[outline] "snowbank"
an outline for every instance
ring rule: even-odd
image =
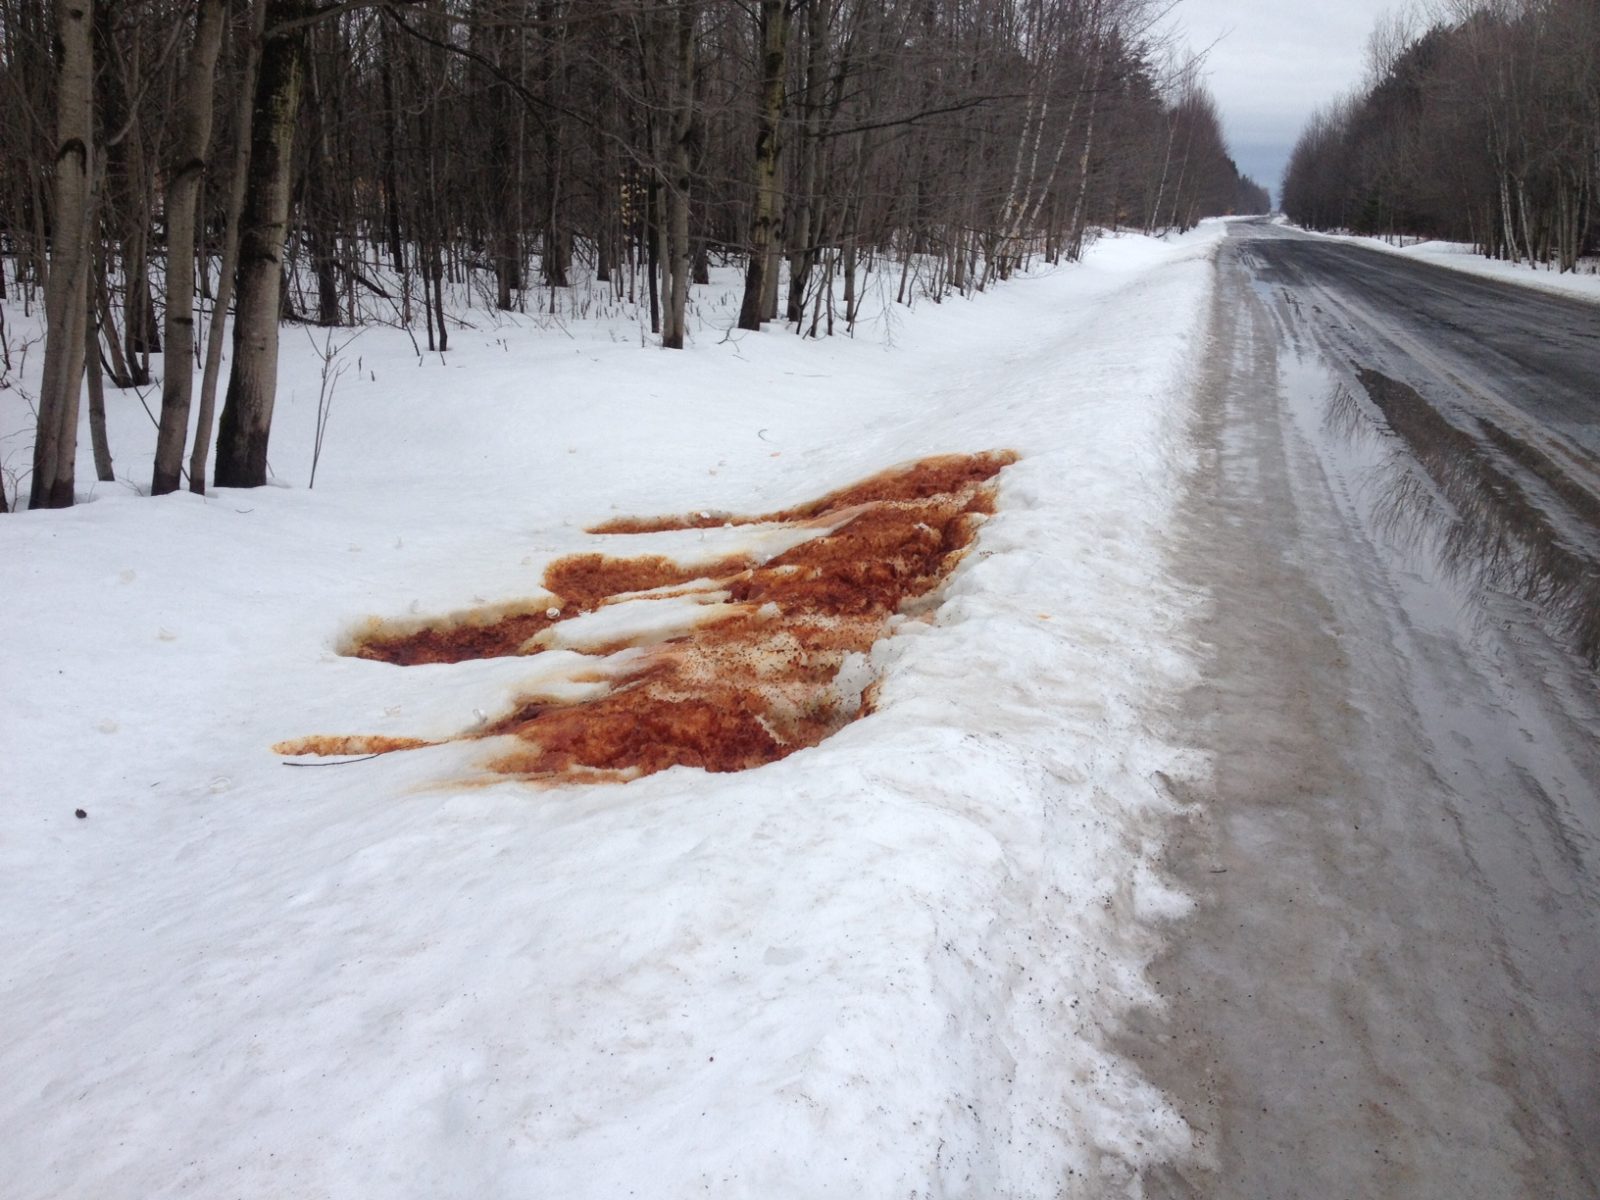
[[[1192,669],[1176,647],[1187,603],[1167,580],[1159,551],[1181,465],[1188,382],[1220,224],[1173,242],[1105,238],[1083,266],[1019,279],[973,301],[890,309],[855,341],[732,334],[715,293],[689,352],[646,350],[627,321],[500,322],[479,311],[448,355],[416,358],[404,333],[373,328],[349,347],[314,491],[307,489],[320,363],[290,330],[271,462],[285,486],[150,500],[109,484],[76,509],[0,519],[13,601],[0,612],[7,685],[0,693],[0,961],[0,1127],[10,1197],[151,1197],[1102,1196],[1133,1188],[1132,1167],[1190,1145],[1174,1112],[1104,1045],[1126,1006],[1151,998],[1142,977],[1161,919],[1183,909],[1151,868],[1169,807],[1158,779],[1194,765],[1159,736],[1155,707]],[[818,747],[742,775],[674,769],[624,786],[466,785],[482,749],[453,744],[347,765],[290,768],[268,751],[279,739],[320,731],[428,736],[501,711],[549,662],[509,659],[406,668],[337,656],[335,646],[366,617],[426,614],[536,597],[544,563],[598,544],[583,526],[620,513],[775,510],[915,456],[1005,447],[1025,456],[1001,477],[1000,508],[953,579],[936,623],[909,622],[871,654],[882,681],[877,711]],[[112,394],[112,445],[130,476],[145,477],[155,432],[133,398]],[[15,391],[0,394],[4,435],[27,424]],[[693,547],[682,534],[639,536],[638,545]]]

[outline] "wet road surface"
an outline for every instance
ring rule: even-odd
[[[1479,436],[1469,409],[1487,395],[1502,428],[1512,385],[1544,398],[1520,411],[1526,423],[1542,412],[1561,427],[1536,434],[1574,483],[1595,416],[1583,407],[1600,370],[1567,359],[1594,351],[1579,308],[1425,271],[1267,227],[1237,226],[1220,253],[1208,358],[1193,417],[1197,460],[1172,550],[1175,571],[1205,601],[1189,632],[1204,671],[1169,714],[1177,736],[1209,753],[1209,777],[1172,786],[1182,808],[1166,863],[1197,908],[1172,928],[1169,949],[1151,973],[1165,1006],[1134,1021],[1120,1047],[1177,1100],[1198,1138],[1196,1158],[1147,1172],[1146,1194],[1164,1198],[1589,1197],[1600,1195],[1600,718],[1594,671],[1556,638],[1524,597],[1475,592],[1479,579],[1440,568],[1425,537],[1398,538],[1375,514],[1375,496],[1414,467],[1362,390],[1360,370],[1402,379]],[[1481,326],[1516,327],[1506,305],[1540,310],[1519,336],[1501,341]],[[1471,367],[1476,390],[1464,393],[1451,379]],[[1550,346],[1526,344],[1544,326],[1557,329]]]
[[[1551,295],[1354,245],[1300,235],[1282,226],[1250,225],[1240,248],[1251,261],[1256,279],[1301,297],[1331,332],[1352,342],[1348,350],[1413,373],[1441,372],[1455,389],[1445,397],[1464,407],[1475,407],[1482,393],[1600,454],[1600,305]]]

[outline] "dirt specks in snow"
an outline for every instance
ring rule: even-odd
[[[346,648],[353,655],[404,665],[537,653],[550,641],[546,630],[626,601],[648,611],[658,602],[699,598],[706,616],[663,640],[643,614],[632,637],[626,621],[571,677],[608,682],[603,694],[576,701],[548,696],[525,696],[512,711],[453,739],[510,738],[487,768],[495,774],[547,780],[629,779],[681,764],[721,772],[753,768],[817,743],[870,709],[873,687],[865,655],[889,631],[890,618],[928,599],[963,558],[985,516],[994,512],[996,477],[1017,455],[998,452],[930,458],[881,473],[808,504],[759,517],[707,514],[607,522],[592,533],[638,533],[760,523],[815,524],[824,531],[761,563],[742,556],[688,565],[660,556],[573,555],[553,562],[545,572],[546,599],[407,628],[376,624]],[[285,755],[379,753],[431,744],[417,739],[314,737],[279,744],[274,750]],[[609,664],[605,658],[626,648],[631,657]]]

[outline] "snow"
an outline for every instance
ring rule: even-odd
[[[727,593],[706,589],[682,597],[646,598],[618,602],[592,613],[580,615],[544,631],[532,639],[534,645],[587,652],[624,641],[639,645],[656,644],[681,636],[700,625],[725,618],[732,613],[716,605]]]
[[[1402,240],[1398,244],[1382,237],[1337,233],[1324,233],[1301,229],[1305,233],[1354,244],[1456,271],[1526,287],[1564,297],[1600,302],[1600,265],[1593,260],[1580,260],[1578,271],[1562,273],[1552,266],[1539,266],[1485,258],[1472,244],[1437,240]]]
[[[1192,1139],[1172,1107],[1107,1046],[1129,1005],[1155,1002],[1143,973],[1167,920],[1186,908],[1154,866],[1172,806],[1163,782],[1204,768],[1163,734],[1162,700],[1194,676],[1179,630],[1194,601],[1167,578],[1162,549],[1186,455],[1187,402],[1220,222],[1178,239],[1102,238],[1083,266],[1029,274],[972,300],[883,309],[853,340],[730,333],[732,274],[701,298],[688,352],[644,348],[632,315],[511,320],[474,310],[447,355],[415,355],[402,331],[369,328],[344,354],[360,360],[337,390],[314,490],[307,490],[321,363],[289,332],[271,455],[279,487],[148,500],[126,483],[94,485],[85,430],[78,472],[88,504],[0,519],[13,602],[0,611],[7,687],[0,689],[0,962],[0,1119],[9,1197],[128,1197],[1101,1196],[1137,1193],[1136,1167],[1188,1151]],[[288,766],[270,746],[321,731],[446,737],[568,678],[570,653],[400,669],[335,653],[360,623],[540,598],[543,564],[570,551],[776,554],[759,527],[600,539],[583,527],[617,514],[777,511],[913,457],[1010,447],[1023,454],[933,621],[905,620],[840,687],[881,679],[876,711],[817,747],[740,775],[675,769],[626,784],[545,787],[483,778],[492,745],[459,742],[346,765]],[[112,392],[111,437],[120,470],[144,482],[155,432],[135,399]],[[0,392],[0,448],[24,461],[29,412],[16,389]],[[697,620],[693,597],[651,613]]]

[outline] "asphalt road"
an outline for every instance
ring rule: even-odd
[[[1354,245],[1306,236],[1280,226],[1251,223],[1238,245],[1260,282],[1303,297],[1322,316],[1330,334],[1345,337],[1349,351],[1378,359],[1403,373],[1442,372],[1455,387],[1454,402],[1471,406],[1484,392],[1600,455],[1600,305],[1555,296]]]
[[[1172,570],[1202,599],[1188,633],[1204,669],[1170,714],[1175,736],[1207,754],[1209,773],[1171,786],[1182,811],[1167,849],[1167,869],[1197,902],[1150,973],[1164,1004],[1135,1021],[1120,1046],[1176,1101],[1197,1136],[1195,1157],[1146,1171],[1146,1195],[1246,1200],[1418,1198],[1563,1200],[1600,1195],[1600,707],[1594,671],[1561,645],[1522,597],[1477,592],[1477,578],[1440,568],[1424,539],[1397,539],[1373,511],[1386,474],[1412,470],[1394,457],[1397,438],[1356,436],[1329,415],[1369,370],[1404,380],[1470,430],[1480,403],[1580,471],[1576,434],[1594,429],[1596,311],[1261,227],[1241,226],[1224,245],[1192,431],[1196,461],[1171,546]],[[1558,503],[1554,492],[1528,492],[1534,503]],[[1562,428],[1537,428],[1540,412]]]

